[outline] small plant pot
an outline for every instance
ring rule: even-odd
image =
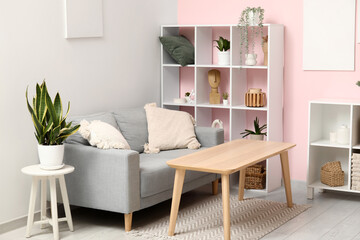
[[[245,54],[245,65],[252,66],[257,64],[256,57],[257,59],[257,54]]]
[[[190,97],[185,97],[186,103],[191,103],[191,97],[189,96]]]
[[[259,17],[259,13],[258,11],[254,12],[255,11],[250,11],[248,14],[248,18],[249,26],[258,26],[260,21]]]
[[[46,170],[53,170],[62,168],[64,166],[63,162],[64,154],[64,145],[38,145],[38,154],[40,162],[40,168]]]
[[[228,105],[228,100],[224,100],[223,98],[223,105]]]
[[[226,65],[230,65],[230,51],[218,51],[218,65],[222,65],[222,66]]]
[[[262,140],[260,141],[264,140],[264,135],[262,135],[250,134],[249,137],[250,140]]]

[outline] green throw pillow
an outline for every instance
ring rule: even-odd
[[[183,36],[166,36],[162,37],[158,37],[163,45],[164,48],[176,62],[182,66],[185,66],[189,64],[194,64],[194,46]]]

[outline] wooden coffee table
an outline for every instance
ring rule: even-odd
[[[212,173],[221,174],[223,210],[224,234],[224,240],[230,240],[230,192],[229,175],[240,170],[239,189],[239,200],[243,200],[245,179],[245,169],[250,166],[276,155],[280,154],[283,178],[286,192],[287,204],[289,208],[293,206],[292,200],[290,180],[288,154],[288,150],[296,145],[289,143],[265,141],[260,141],[239,139],[200,151],[168,161],[167,164],[171,167],[176,169],[169,226],[168,236],[174,236],[176,222],[183,185],[186,170],[198,171]]]

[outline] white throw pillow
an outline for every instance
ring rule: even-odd
[[[157,153],[161,150],[166,150],[183,148],[196,149],[200,148],[200,144],[196,138],[194,128],[195,120],[189,113],[185,112],[165,109],[161,108],[157,108],[155,103],[145,105],[144,109],[145,108],[148,126],[148,137],[149,143],[145,144],[145,153]]]
[[[81,120],[80,125],[79,132],[83,138],[85,138],[91,145],[101,149],[108,149],[112,148],[121,149],[130,149],[129,145],[123,136],[120,131],[119,131],[114,127],[107,123],[103,122],[99,120],[94,120],[90,123],[85,120]]]

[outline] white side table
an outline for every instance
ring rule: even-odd
[[[57,170],[44,170],[39,167],[39,165],[32,165],[25,167],[20,170],[25,174],[32,176],[32,182],[28,216],[26,233],[26,237],[30,237],[33,224],[40,224],[42,229],[46,224],[52,225],[53,229],[54,239],[59,240],[59,230],[58,223],[63,221],[67,221],[70,231],[73,231],[73,225],[67,192],[65,180],[64,175],[75,171],[73,166],[66,165],[62,168]],[[66,217],[58,219],[57,205],[56,186],[56,179],[59,179],[60,188]],[[34,214],[36,198],[37,193],[38,181],[41,181],[41,217],[40,221],[34,222]],[[50,186],[51,208],[51,218],[46,218],[46,208],[47,186],[47,180],[49,180]]]

